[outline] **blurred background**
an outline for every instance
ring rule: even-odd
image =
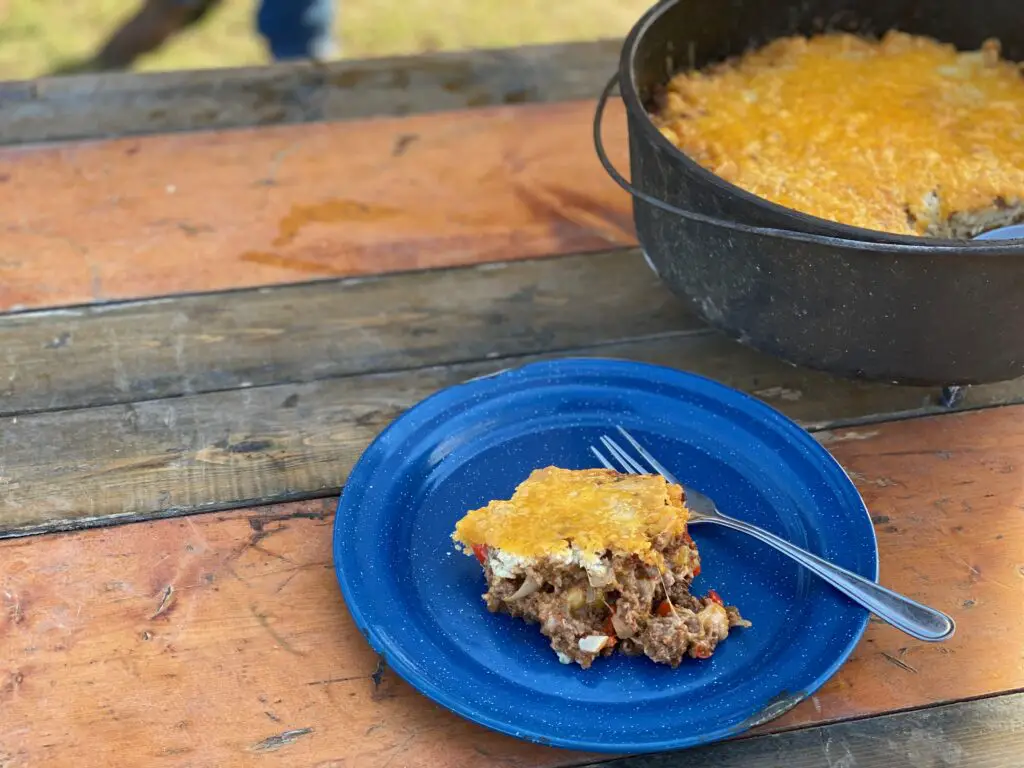
[[[455,49],[511,46],[622,36],[654,0],[342,0],[337,5],[335,34],[340,50],[336,58],[358,58]],[[63,69],[70,71],[81,61],[93,56],[114,31],[141,7],[139,0],[0,0],[0,79],[28,79]],[[147,71],[240,66],[270,63],[271,58],[255,27],[256,0],[224,0],[195,24],[168,40],[162,48],[137,60],[130,69]]]

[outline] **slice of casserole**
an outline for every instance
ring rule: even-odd
[[[474,555],[483,567],[488,589],[483,597],[490,612],[504,612],[538,624],[562,663],[576,662],[587,669],[598,655],[609,656],[618,649],[629,655],[646,655],[656,662],[677,666],[686,655],[707,659],[733,626],[749,626],[734,607],[726,606],[713,590],[703,599],[690,594],[691,581],[701,572],[698,551],[687,531],[688,512],[684,504],[682,488],[657,475],[627,475],[604,469],[570,470],[550,467],[534,471],[516,490],[511,499],[491,501],[487,506],[470,512],[457,523],[453,539],[464,553]]]

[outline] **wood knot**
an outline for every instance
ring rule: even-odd
[[[292,744],[301,738],[312,733],[313,729],[307,727],[285,731],[281,733],[267,738],[255,744],[250,747],[251,751],[258,752],[268,752],[275,751]]]
[[[168,585],[164,590],[161,595],[160,601],[155,612],[150,617],[150,621],[168,613],[171,609],[175,600],[175,590],[173,585]]]

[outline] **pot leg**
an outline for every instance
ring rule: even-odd
[[[950,408],[954,408],[963,400],[964,394],[964,388],[956,385],[942,387],[940,398],[940,403],[943,407]]]

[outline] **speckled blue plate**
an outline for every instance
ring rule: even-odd
[[[859,494],[838,464],[800,427],[759,401],[711,381],[668,368],[619,361],[570,359],[529,365],[441,391],[403,414],[368,448],[352,472],[338,508],[333,552],[341,589],[355,623],[390,667],[425,695],[462,716],[496,730],[535,742],[590,751],[633,753],[680,748],[726,738],[779,715],[822,685],[843,663],[867,627],[867,612],[775,551],[739,533],[708,525],[693,526],[704,568],[695,589],[715,588],[753,622],[753,628],[734,631],[709,660],[687,660],[677,669],[622,655],[598,660],[589,671],[560,664],[536,626],[487,612],[480,596],[486,587],[477,561],[454,551],[450,534],[465,511],[508,496],[533,469],[551,464],[570,469],[596,466],[587,447],[618,423],[625,427],[683,481],[713,497],[725,513],[748,520],[860,574],[877,579],[877,551],[873,528]]]

